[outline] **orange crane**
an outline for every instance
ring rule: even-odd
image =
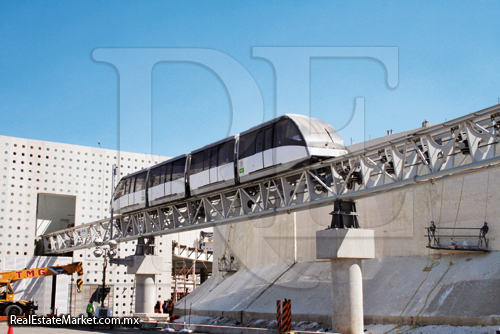
[[[81,277],[83,274],[83,269],[82,262],[77,262],[66,265],[18,270],[6,272],[0,272],[0,315],[8,316],[12,315],[21,316],[34,314],[34,311],[38,309],[38,306],[33,303],[35,302],[28,300],[14,300],[15,296],[11,283],[13,283],[23,279],[43,277],[65,274],[70,275],[76,273]],[[77,281],[77,289],[80,293],[83,281],[80,277]]]

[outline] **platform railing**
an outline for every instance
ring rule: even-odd
[[[489,239],[487,239],[481,228],[442,228],[434,227],[436,228],[426,227],[428,242],[427,248],[442,250],[473,251],[478,251],[489,252]]]

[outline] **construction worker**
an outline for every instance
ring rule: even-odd
[[[435,235],[436,229],[436,227],[434,221],[431,221],[431,224],[429,228],[430,235],[435,245],[437,245],[438,242]]]
[[[168,301],[167,312],[171,318],[172,314],[173,315],[174,308],[174,304],[172,299],[169,299]]]
[[[481,237],[484,238],[485,238],[485,237],[489,230],[489,227],[487,226],[487,222],[484,222],[484,224],[482,228],[481,229]]]
[[[169,301],[167,300],[165,300],[162,306],[162,312],[163,314],[167,314],[168,313],[167,309],[168,310]]]
[[[93,304],[90,300],[87,306],[87,313],[89,318],[93,316],[94,310]]]

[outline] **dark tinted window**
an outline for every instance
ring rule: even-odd
[[[172,181],[179,179],[184,177],[185,166],[186,158],[184,158],[173,162],[172,175]]]
[[[257,133],[257,131],[244,135],[240,137],[239,147],[238,158],[240,159],[245,158],[251,156],[255,154],[255,145]]]
[[[161,171],[162,167],[158,167],[151,170],[150,169],[149,176],[149,181],[148,185],[149,187],[153,187],[158,185],[161,184]]]
[[[218,148],[218,145],[211,148],[210,159],[210,168],[218,167],[217,166]]]
[[[264,148],[264,150],[267,150],[272,149],[273,141],[272,133],[273,128],[271,127],[265,130]]]
[[[170,163],[166,165],[166,169],[165,182],[170,182],[172,179],[172,163]]]
[[[288,146],[305,146],[305,143],[296,125],[290,119],[286,119],[278,122],[274,124],[274,140],[273,147]]]
[[[191,155],[191,161],[190,170],[191,174],[195,174],[200,172],[203,171],[204,153],[205,155],[204,151],[202,151],[195,154]]]
[[[263,151],[264,149],[264,134],[265,134],[264,130],[260,130],[257,135],[256,142],[256,146],[255,153],[259,153]]]
[[[230,140],[232,141],[229,141],[219,145],[218,164],[218,166],[221,166],[225,164],[230,163],[234,161],[234,148],[235,140]]]
[[[136,177],[136,181],[134,193],[145,189],[146,182],[147,172],[143,172],[143,173],[137,175]]]
[[[122,179],[117,186],[115,191],[114,200],[116,200],[124,195],[124,193],[126,181],[125,179]]]
[[[166,172],[166,165],[163,165],[161,168],[161,172],[160,183],[162,184],[166,182],[165,180]]]
[[[210,156],[211,152],[210,149],[208,149],[204,151],[204,159],[203,170],[208,170],[210,167]]]
[[[127,178],[126,180],[125,178],[124,194],[128,194],[130,193],[130,189],[128,188],[130,188],[131,178]]]
[[[125,192],[128,194],[132,193],[134,192],[135,180],[135,176],[128,179],[126,189],[129,189]]]

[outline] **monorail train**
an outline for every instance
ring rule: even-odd
[[[286,114],[252,128],[244,132],[221,140],[189,153],[173,158],[151,167],[126,176],[121,179],[114,193],[113,209],[117,214],[121,214],[174,201],[178,199],[204,194],[235,185],[248,182],[296,168],[327,158],[340,156],[347,153],[343,140],[332,126],[321,120],[300,115]]]

